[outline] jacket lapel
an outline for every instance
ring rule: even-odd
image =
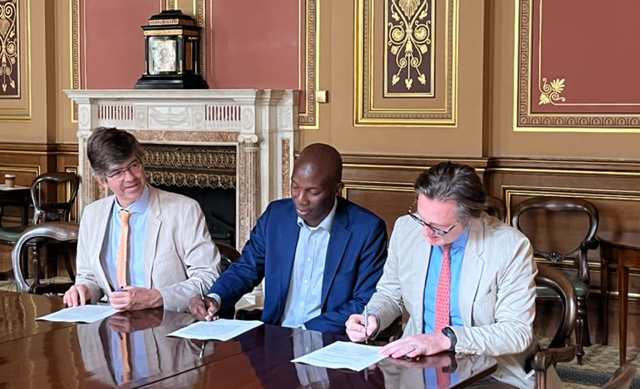
[[[274,279],[274,287],[277,287],[279,295],[277,300],[279,307],[279,314],[281,315],[285,308],[285,300],[286,302],[292,272],[299,232],[299,228],[297,222],[297,217],[293,201],[289,201],[291,206],[285,215],[273,215],[278,218],[282,217],[283,219],[279,224],[279,239],[275,242],[276,249],[278,253],[275,257],[280,261],[279,269],[271,274],[276,276]],[[266,253],[267,257],[271,253]]]
[[[98,283],[104,291],[113,289],[110,285],[109,280],[106,274],[106,265],[101,260],[101,252],[106,238],[109,234],[108,228],[112,215],[112,209],[115,205],[114,195],[110,197],[111,201],[105,201],[104,204],[97,214],[97,221],[98,225],[95,230],[97,234],[91,255],[92,257],[91,263],[97,264],[94,270]]]
[[[472,304],[478,291],[480,281],[485,263],[483,258],[484,236],[483,224],[480,219],[474,219],[471,223],[468,239],[464,254],[461,272],[459,299],[459,307],[464,326],[472,326]]]
[[[151,274],[153,269],[154,259],[156,255],[156,249],[161,223],[161,217],[159,204],[158,193],[156,189],[150,186],[150,198],[146,229],[146,234],[144,250],[144,263],[145,271],[144,275],[145,279],[145,287],[149,288],[153,287]]]
[[[325,306],[326,300],[328,296],[330,287],[333,281],[343,259],[345,252],[351,233],[347,228],[349,224],[349,219],[345,201],[341,198],[337,198],[337,207],[330,234],[325,262],[325,266],[323,278],[321,298],[321,307]]]

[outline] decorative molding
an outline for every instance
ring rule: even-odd
[[[553,80],[549,85],[547,79],[542,77],[541,60],[543,4],[545,0],[538,0],[539,7],[533,11],[532,6],[537,0],[519,0],[515,7],[515,96],[514,131],[567,132],[639,132],[640,119],[638,113],[541,113],[532,112],[531,90],[533,81],[537,83],[540,93],[538,105],[605,106],[639,106],[639,103],[577,103],[568,101],[559,95],[565,88],[565,78]],[[537,71],[538,79],[533,78],[533,52],[534,43],[533,39],[537,39],[536,44],[538,51]],[[532,11],[538,12],[539,25],[534,29]],[[538,31],[538,36],[533,36],[533,31]]]
[[[0,42],[3,42],[0,46],[0,85],[0,99],[15,98],[20,98],[21,83],[19,71],[21,67],[20,54],[21,50],[19,42],[22,37],[20,32],[19,23],[20,16],[18,0],[2,0],[0,3]],[[27,46],[27,50],[32,49]]]
[[[318,104],[315,93],[318,89],[319,69],[318,62],[319,58],[319,54],[318,50],[320,25],[319,26],[320,4],[320,0],[298,0],[304,3],[305,7],[305,16],[303,26],[304,30],[304,34],[300,34],[305,38],[301,46],[304,47],[303,63],[301,64],[303,69],[299,69],[303,79],[304,85],[301,85],[305,96],[304,107],[305,111],[298,114],[298,123],[301,128],[310,129],[317,129],[319,124],[318,121]]]
[[[434,88],[434,71],[435,57],[433,48],[434,0],[417,0],[413,1],[395,0],[386,0],[384,21],[385,33],[384,68],[384,97],[433,97],[435,93]]]
[[[0,5],[0,41],[3,42],[0,49],[0,75],[0,99],[4,100],[0,112],[0,121],[30,121],[32,117],[31,106],[32,81],[31,76],[31,52],[32,48],[31,39],[31,5],[29,0],[1,0]]]
[[[228,189],[236,187],[236,148],[228,146],[212,146],[208,147],[188,146],[166,146],[151,144],[145,144],[145,170],[150,183],[157,185],[178,186],[209,188],[219,188]]]
[[[403,97],[403,99],[411,98],[421,102],[421,107],[395,108],[401,105],[407,106],[407,99],[403,104],[389,104],[394,100],[402,97],[385,95],[384,90],[378,91],[380,80],[374,78],[376,73],[384,76],[385,70],[375,71],[375,53],[382,50],[381,55],[388,50],[387,41],[375,38],[383,35],[374,32],[385,27],[373,24],[376,12],[385,12],[381,4],[372,0],[358,0],[355,4],[356,23],[355,34],[355,57],[356,69],[354,82],[355,86],[354,125],[391,127],[398,126],[427,126],[431,125],[448,126],[455,126],[457,122],[457,101],[458,57],[457,51],[458,39],[459,0],[446,0],[443,7],[436,9],[432,16],[434,20],[430,36],[438,37],[431,47],[439,51],[431,56],[438,59],[438,52],[443,58],[443,66],[431,67],[437,70],[430,81],[442,80],[444,90],[439,92],[442,97],[438,99],[431,97],[419,97],[414,94]],[[388,102],[387,106],[382,106],[381,101]]]

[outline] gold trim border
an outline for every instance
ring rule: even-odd
[[[320,0],[299,0],[299,6],[301,1],[305,2],[305,27],[304,41],[302,45],[305,51],[303,64],[299,64],[299,75],[304,68],[304,85],[299,81],[300,87],[305,89],[305,111],[298,114],[298,124],[301,129],[319,129],[319,123],[318,115],[319,107],[319,103],[317,102],[315,93],[318,89],[320,75],[319,70],[320,10]],[[299,33],[299,37],[303,34]],[[301,27],[299,25],[299,32]]]
[[[20,89],[18,92],[18,97],[12,97],[12,100],[18,99],[17,102],[24,98],[27,106],[18,108],[0,108],[0,122],[13,121],[31,121],[32,117],[32,74],[31,51],[32,47],[31,40],[31,8],[29,0],[18,1],[18,10],[24,7],[25,13],[24,22],[18,19],[18,23],[25,24],[26,45],[22,44],[25,40],[18,41],[19,52],[24,52],[26,65],[26,72],[22,72],[22,67],[20,70]],[[15,18],[20,19],[20,13]],[[21,91],[24,87],[24,93]]]
[[[532,114],[530,101],[531,77],[531,34],[532,28],[531,7],[533,0],[519,0],[515,4],[514,29],[514,96],[513,131],[518,132],[580,132],[597,133],[601,132],[610,133],[639,133],[639,114],[623,114],[619,115],[605,114]]]
[[[356,70],[354,74],[354,84],[356,88],[354,95],[354,126],[420,126],[433,125],[456,126],[457,120],[458,42],[459,0],[446,0],[447,25],[445,39],[446,52],[444,65],[446,81],[445,107],[424,109],[384,109],[373,107],[373,98],[371,94],[373,81],[369,75],[369,69],[373,69],[371,50],[368,40],[372,33],[371,21],[374,13],[373,0],[358,0],[355,4],[355,56]],[[369,19],[365,20],[366,11]],[[365,102],[370,106],[365,108]],[[365,59],[366,47],[368,52]]]

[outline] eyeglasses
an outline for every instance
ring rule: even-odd
[[[429,223],[421,219],[417,214],[412,211],[417,201],[414,202],[410,207],[407,212],[410,217],[419,224],[423,227],[427,227],[436,234],[440,236],[444,236],[448,234],[452,229],[460,223],[460,220],[458,220],[451,226],[445,230],[440,229],[433,226]]]
[[[114,171],[105,176],[115,181],[120,181],[124,180],[126,171],[128,171],[132,174],[138,174],[142,169],[142,164],[139,160],[135,160],[128,166],[126,168]]]

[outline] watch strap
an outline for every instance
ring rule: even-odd
[[[454,352],[457,342],[457,338],[455,332],[449,327],[444,327],[442,330],[443,335],[444,335],[450,339],[450,348],[445,351],[447,351]]]

